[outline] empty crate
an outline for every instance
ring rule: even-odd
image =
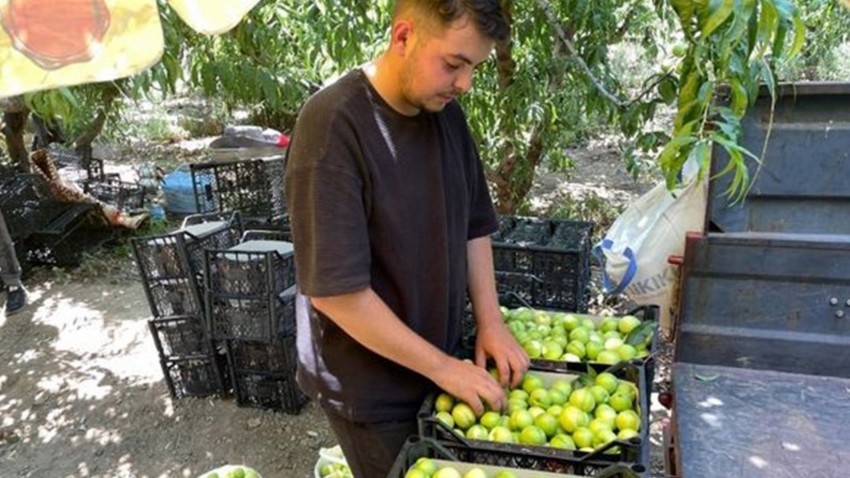
[[[228,250],[207,251],[206,266],[207,315],[214,339],[269,340],[284,336],[292,336],[295,332],[295,287],[294,257],[291,244],[286,242],[257,240],[244,242]]]

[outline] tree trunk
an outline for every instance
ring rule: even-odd
[[[116,87],[112,87],[103,94],[103,103],[94,120],[87,130],[74,140],[75,152],[81,156],[82,160],[82,165],[87,168],[89,163],[92,158],[92,143],[102,131],[104,127],[113,103],[121,91]]]
[[[24,108],[20,111],[8,112],[3,113],[4,126],[2,131],[4,135],[8,151],[13,162],[16,166],[19,172],[28,173],[30,172],[28,153],[23,136],[29,113],[28,109]]]

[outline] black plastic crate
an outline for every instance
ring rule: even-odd
[[[161,364],[168,389],[171,397],[177,399],[190,396],[195,397],[204,397],[223,394],[224,386],[219,367],[214,358],[189,358],[176,360],[162,360]]]
[[[213,350],[205,329],[203,317],[198,316],[174,316],[148,320],[149,327],[161,360],[170,360],[195,357],[211,357]]]
[[[84,191],[92,196],[105,203],[115,207],[120,210],[134,211],[144,209],[145,193],[144,188],[137,184],[112,178],[108,178],[102,181],[97,180],[84,182],[83,187]]]
[[[213,294],[208,294],[207,302],[209,325],[212,335],[216,339],[267,340],[277,338],[294,336],[296,331],[295,310],[295,288],[293,287],[283,293],[268,300],[261,300],[238,298],[226,298]]]
[[[51,222],[68,208],[68,203],[61,202],[55,199],[43,177],[37,174],[16,174],[7,178],[0,178],[0,209],[3,213],[9,232],[13,240],[20,240],[25,238]]]
[[[501,217],[500,222],[500,231],[493,236],[494,268],[496,272],[497,288],[500,293],[513,292],[521,296],[531,305],[539,307],[580,312],[586,311],[589,298],[591,237],[594,225],[590,222],[518,217]]]
[[[295,337],[291,336],[268,341],[257,341],[229,340],[225,341],[229,365],[232,370],[239,372],[276,373],[294,377],[297,366],[297,355]]]
[[[259,222],[272,221],[283,216],[285,212],[285,202],[283,196],[284,156],[275,157],[204,162],[190,165],[194,192],[197,210],[201,212],[220,212],[239,211],[246,217]]]
[[[98,248],[106,242],[115,238],[115,229],[109,224],[100,207],[92,203],[66,203],[67,208],[51,221],[28,236],[24,241],[27,261],[36,264],[41,264],[63,266],[76,266],[81,262],[83,253]]]
[[[202,316],[204,312],[203,301],[202,282],[204,251],[209,248],[226,248],[235,244],[240,234],[241,225],[238,215],[233,215],[230,219],[196,223],[187,218],[183,226],[175,232],[163,235],[134,238],[132,242],[136,262],[149,303],[152,314],[156,317],[162,317],[178,315],[193,315]]]
[[[239,250],[214,250],[206,252],[205,281],[207,312],[213,337],[217,339],[268,340],[278,337],[295,335],[295,288],[294,256],[291,252],[291,244],[272,241],[251,241],[238,244],[234,249],[255,244],[260,248],[267,248],[264,252]],[[273,249],[276,245],[288,246],[289,252],[282,254]]]
[[[265,373],[233,371],[234,394],[238,406],[273,410],[291,414],[298,414],[308,400],[296,383],[294,375],[284,374]]]
[[[411,437],[403,446],[396,459],[387,478],[404,478],[407,472],[420,458],[424,458],[519,469],[524,470],[578,476],[589,476],[615,478],[638,478],[646,473],[646,466],[640,464],[600,462],[567,458],[555,453],[555,449],[521,450],[497,444],[491,448],[484,450],[473,447],[461,440],[453,442],[439,442],[419,437]]]
[[[643,366],[627,362],[622,362],[612,366],[595,363],[547,362],[542,364],[532,363],[529,371],[582,376],[583,374],[609,372],[619,379],[627,381],[634,385],[638,391],[636,403],[637,412],[641,420],[641,429],[638,436],[630,439],[613,441],[592,452],[583,452],[579,450],[556,449],[540,446],[501,443],[463,438],[434,417],[436,393],[430,394],[424,401],[417,415],[420,436],[442,442],[456,442],[460,439],[472,449],[484,452],[490,452],[504,450],[513,450],[519,452],[544,453],[563,458],[610,463],[630,463],[648,466],[650,449],[649,434],[649,416],[650,396]]]

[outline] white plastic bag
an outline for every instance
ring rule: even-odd
[[[687,231],[702,232],[704,228],[707,194],[707,178],[698,176],[699,167],[688,163],[683,170],[685,186],[671,193],[662,182],[631,205],[618,217],[601,242],[594,247],[594,254],[603,264],[603,285],[606,293],[613,295],[624,293],[638,305],[659,305],[661,330],[668,335],[672,331],[671,310],[674,305],[678,276],[676,268],[667,262],[670,255],[683,255]]]
[[[319,452],[320,456],[314,468],[314,478],[343,478],[350,477],[352,473],[348,470],[348,466],[340,445],[329,448],[321,448]],[[327,464],[334,465],[342,465],[346,468],[338,469],[328,475],[323,475],[320,469]]]

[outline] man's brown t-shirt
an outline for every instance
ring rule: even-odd
[[[394,111],[379,95],[359,68],[311,97],[300,112],[288,154],[285,191],[292,223],[298,285],[301,295],[298,300],[298,381],[302,389],[315,400],[356,422],[410,420],[433,384],[424,377],[366,349],[317,310],[311,308],[307,297],[327,297],[360,291],[371,287],[410,328],[440,349],[450,353],[459,345],[461,319],[467,285],[467,240],[492,233],[499,227],[481,166],[460,106],[454,100],[438,113],[423,112],[411,118]]]

